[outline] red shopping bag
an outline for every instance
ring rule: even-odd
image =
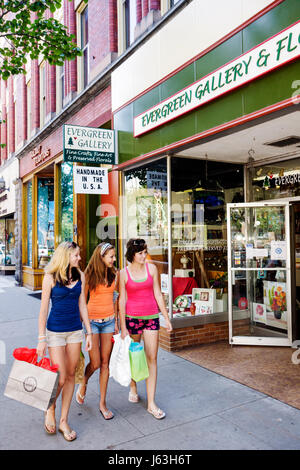
[[[37,349],[31,349],[24,347],[22,348],[18,348],[13,351],[13,357],[18,360],[21,361],[27,362],[29,363],[48,370],[53,372],[57,372],[58,370],[58,365],[54,364],[51,365],[50,360],[49,358],[42,358],[40,362],[38,362],[38,356],[36,350]]]

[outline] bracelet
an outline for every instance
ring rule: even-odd
[[[46,342],[46,339],[40,339],[39,338],[38,343],[41,343]]]
[[[43,336],[38,336],[38,339],[46,338],[46,335],[41,335]]]
[[[94,333],[91,332],[89,333],[86,334],[88,335],[92,335]]]

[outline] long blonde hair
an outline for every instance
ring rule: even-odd
[[[62,242],[56,249],[50,261],[45,269],[45,273],[52,274],[55,284],[57,282],[62,285],[66,285],[70,283],[71,280],[80,280],[80,271],[75,267],[72,268],[71,273],[71,279],[69,277],[70,255],[71,252],[79,247],[75,242]]]

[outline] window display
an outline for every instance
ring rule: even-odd
[[[73,241],[73,167],[72,163],[65,162],[61,166],[61,205],[60,203],[61,211],[61,241]]]
[[[0,219],[0,266],[15,266],[15,222],[13,218],[7,218]]]
[[[243,175],[242,166],[213,161],[182,158],[172,158],[171,162],[172,200],[171,212],[172,220],[172,249],[173,271],[173,317],[180,317],[194,315],[210,315],[227,311],[227,241],[226,204],[230,202],[243,201]],[[177,300],[190,295],[192,300],[190,304]]]
[[[32,266],[32,183],[30,180],[27,184],[27,264],[28,266]]]
[[[38,198],[37,217],[38,239],[38,264],[39,268],[43,268],[48,262],[54,251],[54,178],[38,178]]]

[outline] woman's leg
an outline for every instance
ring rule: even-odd
[[[130,398],[129,402],[130,401],[134,403],[138,401],[139,400],[137,390],[137,385],[135,381],[131,379],[130,388],[129,396]],[[140,342],[141,340],[141,334],[137,335],[130,335],[133,341],[136,342]]]
[[[70,435],[70,440],[74,440],[71,439],[73,431],[71,431],[68,425],[68,417],[70,406],[72,399],[74,391],[75,383],[75,373],[76,367],[80,357],[81,343],[68,343],[65,348],[65,353],[66,375],[65,380],[62,391],[62,403],[60,423],[60,430]]]
[[[149,372],[149,376],[146,380],[147,395],[148,403],[148,410],[158,409],[155,403],[155,395],[157,379],[157,358],[159,338],[159,330],[150,331],[152,330],[144,330],[143,334],[145,351]]]
[[[106,419],[110,419],[114,415],[107,409],[106,402],[106,396],[109,377],[109,362],[112,350],[113,345],[111,340],[114,333],[101,333],[100,336],[100,403],[99,408],[102,413]]]
[[[89,379],[93,374],[100,366],[100,357],[99,334],[92,334],[92,348],[89,352],[89,360],[90,360],[85,369],[85,373],[83,383],[79,386],[77,395],[76,396],[77,401],[83,405],[86,391],[87,384]]]
[[[57,364],[59,372],[59,381],[55,400],[49,409],[47,410],[46,415],[45,425],[50,434],[55,433],[56,429],[55,422],[56,424],[55,417],[55,412],[56,402],[59,395],[64,385],[65,380],[66,376],[65,351],[65,346],[59,346],[55,347],[48,347],[50,357],[52,364]]]

